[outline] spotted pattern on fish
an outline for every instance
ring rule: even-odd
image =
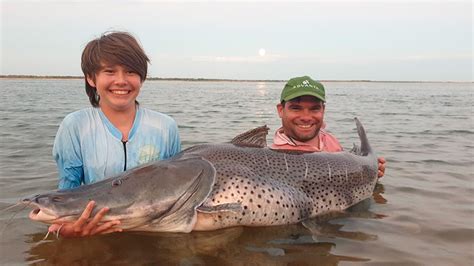
[[[60,223],[67,220],[76,220],[89,200],[93,199],[97,204],[93,216],[104,206],[111,208],[102,221],[121,220],[121,229],[133,231],[178,232],[189,232],[193,230],[211,230],[240,225],[249,226],[261,226],[291,224],[303,221],[305,225],[309,218],[344,209],[370,197],[377,181],[377,159],[369,144],[364,130],[360,122],[355,118],[361,145],[350,152],[328,153],[304,153],[296,151],[275,151],[266,147],[265,137],[269,130],[266,126],[257,128],[239,135],[226,144],[211,144],[199,145],[186,149],[171,159],[149,163],[129,170],[117,176],[69,190],[52,191],[23,199],[22,203],[34,207],[29,216],[33,220],[49,223]]]
[[[335,153],[293,154],[274,151],[267,148],[259,148],[237,147],[232,144],[220,145],[199,145],[185,151],[187,156],[199,155],[210,161],[216,169],[216,180],[211,193],[203,205],[214,207],[224,204],[235,203],[241,204],[241,211],[218,212],[210,214],[217,228],[239,225],[276,225],[296,223],[305,219],[336,210],[342,210],[370,196],[375,185],[377,170],[377,165],[373,163],[373,158],[364,157],[345,152]]]

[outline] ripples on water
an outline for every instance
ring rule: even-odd
[[[1,249],[0,264],[40,263],[66,265],[71,264],[211,264],[334,265],[342,262],[406,264],[468,265],[474,263],[473,150],[474,144],[472,84],[442,83],[360,83],[326,82],[328,98],[326,113],[327,128],[336,135],[346,149],[352,148],[352,142],[358,142],[353,117],[358,116],[365,126],[372,146],[389,161],[386,175],[377,187],[372,199],[357,205],[345,214],[318,219],[325,235],[316,239],[310,231],[299,225],[257,228],[231,228],[224,230],[186,234],[125,233],[80,239],[41,240],[46,232],[46,226],[28,221],[27,211],[18,212],[12,219],[13,211],[0,212],[1,230]],[[0,209],[13,204],[21,197],[54,189],[57,183],[57,174],[51,151],[55,133],[63,117],[70,112],[89,106],[81,80],[5,80],[0,80],[3,101],[0,107]],[[142,105],[168,114],[175,118],[179,125],[184,148],[200,143],[229,141],[232,137],[251,128],[266,124],[274,131],[280,125],[275,106],[284,83],[252,82],[206,82],[146,81],[139,99]]]

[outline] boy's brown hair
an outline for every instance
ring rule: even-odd
[[[85,77],[85,88],[91,104],[95,107],[99,107],[99,96],[97,93],[96,88],[91,86],[87,81],[87,76],[94,80],[97,72],[103,68],[101,64],[114,65],[122,65],[132,71],[137,73],[140,77],[142,82],[146,80],[148,64],[150,61],[143,49],[134,37],[130,33],[114,31],[115,32],[107,32],[98,38],[91,41],[87,44],[83,51],[81,59],[81,67]]]

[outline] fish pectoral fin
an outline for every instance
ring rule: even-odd
[[[313,241],[317,241],[318,237],[325,236],[323,237],[337,238],[341,238],[357,240],[366,241],[372,241],[378,239],[377,235],[370,234],[362,232],[356,231],[347,231],[340,229],[344,226],[343,224],[331,223],[327,221],[325,222],[321,222],[317,219],[309,219],[302,222],[303,226],[304,226],[311,231]]]
[[[197,212],[198,211],[202,213],[208,213],[227,212],[241,212],[243,208],[242,207],[241,203],[227,203],[225,204],[221,204],[213,206],[206,205],[202,205],[197,208]]]
[[[318,242],[318,237],[327,235],[323,233],[323,227],[317,220],[313,219],[308,219],[303,221],[302,220],[302,225],[310,231],[312,239],[316,242]]]
[[[240,147],[249,147],[264,148],[267,146],[266,141],[266,137],[268,134],[269,128],[265,125],[260,127],[250,130],[235,137],[231,142],[233,144]]]
[[[204,203],[209,195],[215,182],[216,170],[210,162],[202,158],[195,158],[181,159],[173,161],[179,170],[176,175],[175,186],[182,186],[186,183],[186,187],[178,194],[176,200],[166,212],[153,220],[148,226],[149,231],[172,232],[191,232],[197,220],[197,215],[196,208]],[[187,178],[192,181],[178,185],[179,180],[182,180]]]
[[[319,222],[314,219],[307,219],[303,221],[302,220],[302,225],[306,228],[312,233],[314,234],[321,235],[322,233],[322,227],[319,223]]]
[[[197,219],[196,212],[194,209],[181,209],[164,217],[157,218],[147,225],[147,229],[150,231],[165,232],[180,232],[187,233],[191,232],[195,224]]]

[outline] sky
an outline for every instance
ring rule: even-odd
[[[131,1],[119,0],[77,1],[47,1],[1,0],[1,5],[1,75],[66,75],[81,76],[80,56],[87,42],[110,30],[129,31],[137,38],[152,61],[147,76],[165,78],[189,78],[285,80],[295,76],[309,75],[318,80],[433,81],[473,81],[473,58],[472,1],[327,1],[293,2],[250,1],[240,2],[219,1],[193,2]]]

